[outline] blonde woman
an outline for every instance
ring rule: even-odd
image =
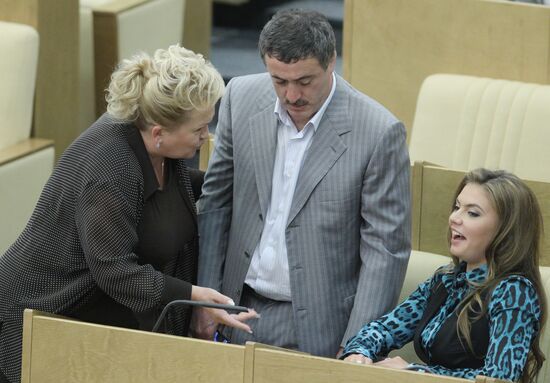
[[[542,223],[540,208],[532,191],[517,177],[507,172],[478,169],[467,174],[458,187],[449,219],[449,244],[453,262],[450,266],[441,268],[406,300],[391,312],[379,319],[368,324],[347,344],[342,357],[349,361],[402,369],[422,370],[431,373],[473,379],[478,375],[523,382],[534,382],[545,358],[539,346],[539,340],[546,313],[546,302],[538,268]],[[389,351],[400,348],[410,341],[414,342],[415,350],[426,365],[410,364],[399,357],[385,358]]]
[[[198,241],[195,204],[202,182],[202,174],[187,168],[183,160],[192,157],[208,136],[208,124],[213,117],[215,104],[224,91],[224,83],[218,72],[200,56],[178,45],[157,51],[153,57],[141,54],[122,62],[112,76],[107,95],[108,110],[65,151],[44,189],[30,221],[21,235],[0,260],[0,380],[19,382],[21,352],[22,318],[24,308],[32,308],[96,323],[132,328],[151,329],[161,309],[171,300],[184,299],[229,303],[229,298],[211,289],[196,286],[197,248]],[[188,332],[190,312],[186,310],[173,310],[168,317],[163,331],[185,336]],[[252,312],[233,315],[221,310],[209,310],[219,322],[251,332],[243,321],[256,314]]]

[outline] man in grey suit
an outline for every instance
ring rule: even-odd
[[[410,222],[409,163],[404,126],[384,107],[352,87],[334,72],[336,57],[334,31],[324,16],[316,12],[294,10],[277,13],[265,26],[260,36],[259,47],[268,73],[235,78],[229,84],[220,107],[215,147],[206,176],[199,205],[200,254],[199,261],[199,284],[218,289],[242,305],[255,308],[262,317],[249,321],[254,333],[224,329],[224,334],[231,342],[240,344],[250,340],[304,351],[315,355],[335,357],[341,346],[367,322],[380,316],[394,306],[402,284],[410,251]],[[200,311],[197,330],[203,337],[210,337],[215,327]]]

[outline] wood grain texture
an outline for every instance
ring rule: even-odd
[[[234,383],[301,383],[305,382],[328,383],[348,382],[391,383],[466,383],[471,381],[462,379],[355,364],[332,359],[311,356],[307,354],[251,342],[244,346],[239,346],[92,324],[70,320],[54,315],[32,310],[25,310],[22,382],[115,382],[120,383],[133,382],[169,382],[182,381],[192,383],[215,382]]]
[[[95,61],[94,65],[96,108],[97,117],[101,116],[106,110],[105,92],[109,84],[111,75],[119,61],[119,41],[118,36],[117,13],[107,12],[98,12],[94,11],[93,21],[94,39],[94,49]]]
[[[184,21],[183,46],[197,53],[201,53],[207,58],[210,56],[210,42],[212,30],[212,0],[186,0]]]
[[[466,383],[472,381],[461,379],[401,370],[396,370],[372,366],[354,364],[337,360],[303,355],[294,355],[287,352],[259,349],[255,351],[254,362],[254,383],[301,383],[305,382],[326,383],[348,382],[381,383]]]
[[[55,318],[35,312],[32,316],[26,314],[24,327],[27,332],[24,339],[24,367],[31,369],[23,372],[25,377],[30,376],[29,382],[115,382],[119,383],[162,382],[216,382],[239,383],[243,382],[244,347],[126,329],[92,324],[63,319]],[[29,352],[29,334],[32,339]]]
[[[344,74],[351,84],[383,104],[402,120],[410,132],[412,125],[418,92],[422,81],[429,75],[435,73],[457,73],[546,84],[550,82],[550,7],[506,1],[491,0],[345,0],[344,39]]]

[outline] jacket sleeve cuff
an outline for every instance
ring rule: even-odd
[[[163,304],[166,304],[172,301],[177,300],[187,300],[191,299],[192,284],[188,282],[175,278],[170,276],[164,275],[164,288],[161,299]]]

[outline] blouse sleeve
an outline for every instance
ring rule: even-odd
[[[137,312],[147,310],[161,303],[165,303],[174,299],[188,299],[191,292],[191,284],[165,275],[157,271],[150,265],[138,265],[138,256],[133,252],[138,242],[137,230],[138,218],[134,199],[121,191],[116,185],[107,182],[89,183],[76,201],[76,214],[75,218],[81,246],[84,253],[87,265],[96,284],[106,293],[120,303]]]
[[[539,329],[540,307],[536,291],[531,283],[523,277],[513,276],[499,283],[493,292],[491,301],[488,308],[490,340],[484,366],[478,369],[449,369],[442,366],[434,365],[429,366],[430,370],[437,374],[473,379],[478,375],[482,375],[505,380],[517,381],[522,374],[527,358],[531,343]]]
[[[341,357],[344,358],[352,354],[361,354],[375,361],[380,357],[386,356],[392,350],[400,348],[412,340],[417,326],[424,312],[430,293],[434,278],[430,278],[419,286],[407,299],[390,312],[379,319],[366,324],[357,334],[348,341]]]

